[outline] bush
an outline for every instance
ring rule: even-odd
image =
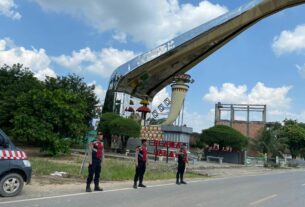
[[[66,154],[70,152],[71,141],[68,139],[61,139],[57,137],[51,136],[53,137],[50,137],[43,142],[43,145],[41,149],[42,151],[46,151],[48,153],[53,156],[63,153],[64,154]]]
[[[240,150],[241,150],[247,147],[248,143],[248,138],[246,137],[236,130],[230,127],[222,125],[218,125],[202,131],[199,142],[198,144],[202,144],[203,145],[204,143],[210,146],[214,144],[219,144],[220,148],[230,146],[228,147],[236,148]]]

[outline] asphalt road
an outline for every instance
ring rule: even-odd
[[[305,207],[305,171],[278,173],[266,175],[252,176],[244,176],[229,178],[191,181],[187,185],[165,184],[150,186],[144,189],[137,189],[127,188],[107,190],[103,192],[87,193],[81,193],[40,198],[35,199],[21,200],[17,197],[10,201],[1,202],[0,197],[0,207],[80,207],[134,207],[138,206],[151,207],[161,207],[165,206],[170,207],[243,207],[249,206],[270,207]]]

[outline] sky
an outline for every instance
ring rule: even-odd
[[[21,63],[32,70],[37,78],[42,80],[47,76],[55,77],[74,73],[84,78],[87,83],[96,85],[96,94],[103,101],[110,76],[117,67],[138,55],[147,51],[199,25],[227,12],[232,11],[250,0],[129,0],[27,0],[0,0],[0,65],[7,64]],[[228,103],[267,104],[267,121],[282,121],[286,118],[294,119],[305,122],[305,8],[305,4],[287,9],[260,21],[194,67],[188,72],[196,81],[191,85],[186,98],[184,114],[184,123],[193,128],[197,132],[212,126],[214,122],[214,106],[216,102]],[[170,87],[165,87],[155,98],[151,106],[153,110],[163,98],[170,97],[171,92]],[[237,114],[237,118],[243,119],[244,114]],[[253,120],[258,118],[258,114],[253,114]]]

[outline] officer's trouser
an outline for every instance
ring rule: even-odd
[[[183,177],[185,170],[185,163],[178,163],[177,173],[176,176],[177,182],[179,182],[179,176],[180,178],[180,182],[183,181]]]
[[[93,163],[89,165],[88,169],[89,173],[87,179],[87,185],[90,185],[93,179],[93,175],[94,177],[94,183],[96,187],[97,185],[98,187],[99,183],[101,168],[101,160],[95,159],[93,159],[92,162]]]
[[[134,180],[135,185],[139,179],[139,184],[142,184],[144,175],[146,168],[146,161],[140,161],[139,160],[138,165],[136,168]]]

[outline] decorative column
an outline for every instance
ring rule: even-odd
[[[171,104],[170,112],[167,119],[162,125],[169,125],[174,123],[180,112],[183,105],[184,100],[189,87],[187,83],[193,83],[194,80],[192,78],[191,80],[191,76],[187,74],[179,74],[181,75],[176,75],[174,78],[172,86],[171,84],[172,89]]]

